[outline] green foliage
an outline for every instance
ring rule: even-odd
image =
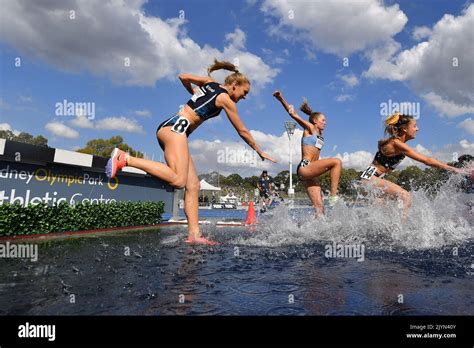
[[[241,176],[238,174],[232,174],[228,176],[221,182],[222,185],[231,186],[240,186],[243,184],[243,180]]]
[[[35,145],[47,147],[48,139],[47,139],[41,135],[35,137],[32,135],[26,132],[22,132],[16,136],[12,131],[8,130],[0,130],[0,138],[13,141]]]
[[[85,147],[77,150],[77,152],[89,154],[98,156],[108,158],[115,147],[117,147],[126,152],[129,152],[132,156],[136,157],[143,158],[143,153],[135,150],[131,147],[125,143],[123,143],[123,138],[120,136],[114,136],[109,139],[93,139],[87,142]]]
[[[424,185],[424,179],[423,170],[416,166],[409,166],[399,173],[400,174],[396,183],[403,188],[409,191],[418,189]]]
[[[398,182],[400,175],[401,172],[397,170],[394,170],[389,174],[384,177],[384,179],[392,182],[396,184]]]
[[[273,177],[273,181],[276,187],[279,189],[282,183],[287,189],[289,186],[289,171],[287,170],[285,170],[280,172],[275,176]],[[295,179],[295,177],[292,178]]]
[[[257,183],[259,179],[259,176],[252,176],[244,179],[244,185],[250,189],[254,189],[257,187]]]
[[[347,196],[355,196],[357,193],[355,188],[353,184],[360,176],[362,174],[354,169],[350,168],[351,169],[343,169],[341,173],[341,176],[339,186],[339,190],[340,194]],[[329,186],[328,189],[329,191]]]
[[[49,206],[43,203],[24,207],[18,204],[8,204],[0,205],[0,235],[21,235],[40,234],[54,232],[89,230],[119,227],[147,225],[153,225],[161,222],[161,215],[164,211],[164,202],[117,202],[106,204],[90,204],[90,203],[70,205],[64,203],[54,206]]]

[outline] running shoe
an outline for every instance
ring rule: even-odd
[[[110,159],[109,159],[105,168],[105,171],[108,178],[111,179],[115,177],[118,170],[120,170],[127,165],[126,162],[126,152],[117,148],[113,148],[115,149],[112,151]]]
[[[339,196],[335,195],[333,196],[329,196],[328,201],[329,206],[332,207],[334,206],[339,199]]]

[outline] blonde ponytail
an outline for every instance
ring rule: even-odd
[[[225,61],[219,61],[216,59],[214,59],[214,63],[208,67],[208,76],[214,71],[223,69],[234,72],[227,76],[225,80],[225,85],[230,85],[235,82],[238,86],[246,83],[250,84],[249,80],[244,74],[240,73],[237,67],[233,64],[229,62]]]
[[[310,122],[313,122],[317,119],[322,115],[324,115],[320,112],[313,112],[312,108],[309,105],[306,99],[305,99],[303,103],[300,107],[300,109],[301,111],[311,117],[309,117]]]

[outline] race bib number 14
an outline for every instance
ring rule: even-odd
[[[361,178],[369,180],[375,173],[376,175],[377,169],[377,168],[372,166],[370,166],[361,174]]]

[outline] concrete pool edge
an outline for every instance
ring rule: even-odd
[[[100,229],[77,231],[55,232],[51,233],[37,234],[28,235],[8,236],[0,236],[0,241],[32,240],[44,240],[51,239],[68,237],[73,236],[82,236],[89,235],[110,233],[115,232],[122,232],[139,231],[174,225],[178,225],[181,223],[173,222],[158,223],[160,224],[136,226],[120,227],[104,229]]]
[[[170,220],[168,221],[152,225],[131,226],[125,227],[119,227],[103,229],[99,229],[78,231],[71,231],[24,235],[0,236],[0,242],[4,241],[15,242],[13,241],[36,240],[45,240],[78,236],[88,236],[97,234],[114,233],[138,231],[144,231],[164,227],[179,225],[187,225],[187,220]],[[222,222],[218,221],[215,226],[226,227],[234,227],[243,226],[242,223],[232,222]],[[199,221],[199,224],[211,224],[210,220],[205,220],[203,221]]]

